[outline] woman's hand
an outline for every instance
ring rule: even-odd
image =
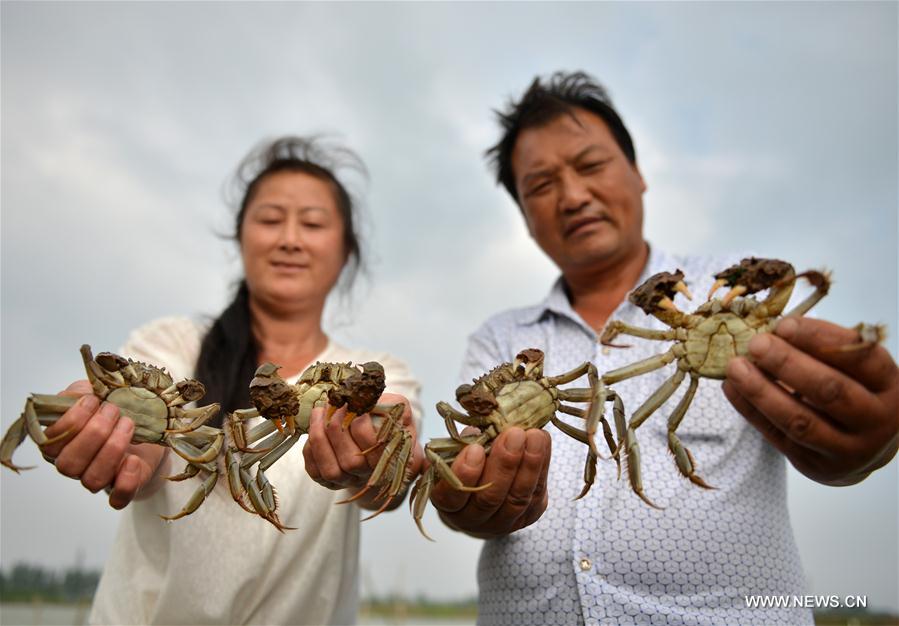
[[[59,420],[45,430],[48,439],[69,432],[65,439],[40,447],[44,458],[55,465],[60,473],[81,482],[85,488],[95,493],[104,488],[109,491],[109,504],[116,509],[124,508],[152,478],[166,453],[166,447],[153,444],[131,444],[134,427],[132,420],[121,416],[118,407],[108,402],[101,403],[93,393],[88,381],[82,380],[74,383],[59,395],[81,397]]]
[[[374,447],[377,441],[377,431],[368,414],[356,417],[344,431],[341,425],[347,409],[343,407],[334,413],[329,423],[325,425],[325,408],[314,409],[310,421],[308,440],[303,449],[306,471],[318,483],[333,490],[350,489],[354,494],[364,488],[381,457],[384,447],[378,446],[365,454],[361,452]],[[417,435],[408,400],[403,396],[387,393],[379,399],[379,405],[404,404],[402,419],[404,425],[412,434],[414,442],[411,465],[406,468],[414,479],[422,470],[423,452],[417,440]],[[373,488],[356,503],[367,509],[378,509],[383,502],[373,500],[379,490]],[[389,505],[388,510],[397,507],[404,498],[404,493]]]

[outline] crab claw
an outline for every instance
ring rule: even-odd
[[[727,306],[737,297],[744,294],[748,291],[747,287],[743,285],[737,285],[730,290],[724,297],[721,301],[723,306]]]
[[[357,417],[357,413],[348,410],[342,422],[341,429],[346,430],[353,420]]]
[[[658,301],[656,305],[659,308],[673,312],[679,312],[679,310],[671,299],[667,297],[664,297]]]
[[[659,308],[673,312],[679,313],[672,301],[678,291],[685,292],[685,296],[689,294],[683,281],[684,275],[682,271],[678,270],[674,272],[660,272],[650,277],[628,295],[628,300],[647,314],[654,315]]]
[[[678,292],[682,293],[687,299],[692,301],[693,297],[691,293],[687,287],[685,282],[681,281],[675,284],[674,289]]]
[[[722,287],[728,284],[728,280],[722,278],[716,280],[712,286],[709,292],[707,298],[707,302],[713,299],[715,293]]]
[[[532,378],[537,377],[541,374],[544,361],[544,354],[540,349],[533,348],[523,350],[516,355],[514,365],[516,374],[526,378]]]

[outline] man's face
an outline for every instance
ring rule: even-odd
[[[603,120],[591,112],[576,107],[571,115],[563,114],[543,126],[530,128],[521,132],[512,151],[511,160],[517,191],[530,233],[538,244],[563,272],[599,270],[611,266],[643,250],[642,224],[643,218],[642,196],[646,186],[638,169],[626,157]]]

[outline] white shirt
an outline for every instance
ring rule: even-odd
[[[787,511],[785,459],[724,399],[720,381],[702,380],[692,404],[676,433],[696,459],[697,474],[717,489],[708,491],[692,485],[678,471],[667,447],[667,419],[687,387],[686,383],[635,432],[642,456],[642,478],[645,494],[664,510],[649,508],[630,488],[625,470],[617,481],[614,461],[600,461],[594,486],[584,499],[573,501],[582,488],[586,447],[549,425],[553,449],[548,481],[549,507],[537,523],[514,534],[485,542],[479,564],[479,624],[597,625],[601,624],[812,625],[811,610],[789,608],[749,609],[743,596],[760,594],[805,595],[806,585]],[[671,343],[621,336],[617,342],[633,346],[625,350],[598,345],[597,335],[570,306],[560,278],[541,304],[495,315],[470,337],[462,374],[465,382],[531,346],[545,351],[545,374],[558,375],[591,360],[602,373],[666,351]],[[641,282],[656,272],[682,270],[697,301],[677,304],[688,312],[702,302],[713,281],[712,275],[740,260],[670,256],[652,249]],[[612,385],[622,398],[628,416],[674,372],[674,363],[664,368]],[[667,328],[625,300],[610,317],[644,328]],[[586,376],[565,387],[585,387]],[[606,446],[600,432],[596,440],[601,452]],[[577,418],[559,415],[582,429]]]
[[[297,527],[282,534],[268,522],[243,510],[232,498],[224,475],[197,512],[168,524],[158,516],[177,513],[200,483],[198,477],[180,482],[168,482],[148,499],[134,501],[124,510],[113,548],[94,598],[90,620],[91,624],[353,624],[357,618],[358,588],[359,510],[355,505],[335,505],[347,493],[332,491],[315,483],[304,470],[303,442],[298,443],[265,473],[279,497],[279,517],[286,526]],[[134,331],[121,353],[135,359],[166,367],[175,381],[192,376],[206,327],[186,318],[163,318]],[[350,350],[331,342],[313,361],[352,362],[378,361],[385,367],[387,391],[404,395],[413,405],[413,415],[420,416],[419,385],[404,364],[389,354]],[[169,466],[160,468],[160,475],[176,474],[184,469],[178,458],[168,454]]]

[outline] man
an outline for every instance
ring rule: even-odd
[[[696,471],[714,490],[701,490],[681,476],[667,450],[667,420],[674,398],[636,432],[641,447],[644,490],[663,510],[651,508],[631,491],[626,480],[617,481],[615,463],[601,462],[595,485],[587,497],[576,501],[586,447],[558,431],[510,429],[495,440],[488,459],[480,446],[467,447],[452,468],[466,486],[493,484],[479,492],[461,492],[440,480],[431,497],[445,524],[486,540],[479,565],[480,624],[673,623],[696,624],[812,624],[811,611],[793,608],[749,609],[744,595],[803,595],[805,583],[786,509],[785,458],[805,475],[823,484],[846,485],[858,482],[895,456],[899,426],[899,372],[883,347],[843,352],[826,349],[860,340],[857,331],[806,318],[782,320],[774,332],[752,338],[749,358],[733,358],[728,365],[724,393],[709,380],[702,383],[677,433],[696,459]],[[664,328],[626,300],[627,293],[654,272],[683,270],[695,294],[707,294],[713,275],[740,259],[677,258],[649,246],[642,237],[644,183],[629,133],[600,85],[583,73],[557,73],[545,81],[536,79],[521,99],[501,115],[503,138],[490,152],[500,181],[518,203],[534,240],[559,268],[562,275],[543,303],[495,315],[471,337],[462,376],[475,377],[527,347],[542,348],[547,354],[545,372],[556,375],[591,360],[602,373],[664,351],[668,345],[636,339],[628,350],[603,347],[596,339],[611,318],[642,327]],[[630,413],[673,372],[670,367],[614,385]]]

